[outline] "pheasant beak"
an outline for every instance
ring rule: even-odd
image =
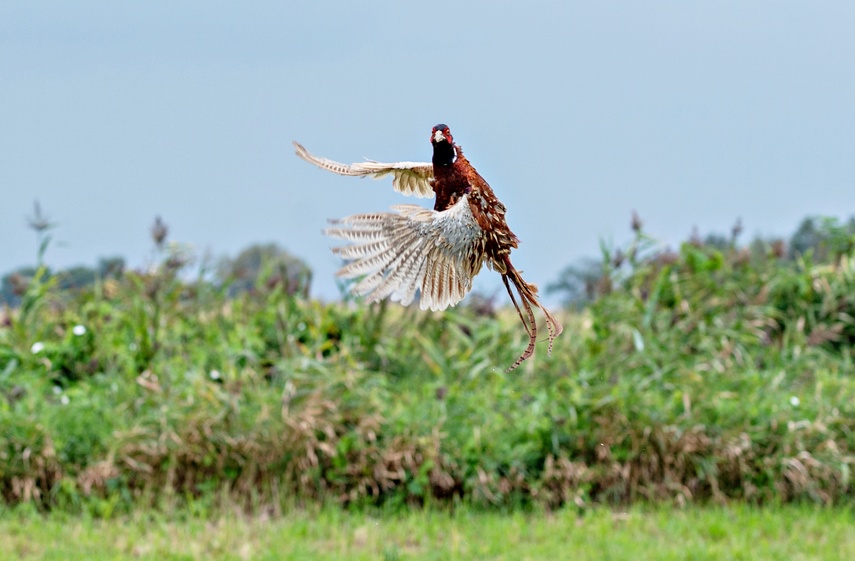
[[[436,143],[443,141],[447,141],[447,139],[442,130],[435,130],[433,136],[433,142]]]

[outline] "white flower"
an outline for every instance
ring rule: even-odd
[[[31,353],[33,354],[37,354],[43,350],[45,345],[41,342],[35,342],[31,347]]]
[[[136,351],[138,348],[137,344],[135,342],[131,342],[128,347],[131,352]]]
[[[80,324],[73,326],[72,333],[77,336],[81,336],[85,334],[87,330],[85,326],[81,324]]]
[[[796,396],[792,396],[789,401],[790,401],[790,404],[794,407],[798,407],[800,404],[800,399]]]
[[[62,405],[68,405],[70,401],[68,395],[64,394],[60,397],[60,401]]]
[[[54,386],[53,389],[53,393],[56,395],[60,395],[62,392],[62,388],[59,386]]]
[[[220,372],[217,370],[211,370],[209,374],[209,377],[213,380],[218,380],[222,377],[221,376]]]

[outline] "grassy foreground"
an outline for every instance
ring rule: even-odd
[[[108,520],[59,516],[0,515],[0,559],[89,560],[149,559],[153,560],[334,559],[504,559],[523,560],[527,559],[738,560],[788,559],[792,560],[855,559],[855,513],[844,508],[827,509],[799,506],[760,509],[741,506],[732,508],[667,509],[616,511],[600,508],[579,515],[571,509],[549,514],[507,514],[459,509],[455,513],[421,510],[399,515],[351,513],[335,508],[294,512],[276,519],[229,517],[210,522],[196,517],[171,519],[143,514]]]

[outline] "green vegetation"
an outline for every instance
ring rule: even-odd
[[[855,268],[849,230],[826,223],[828,257],[814,264],[810,252],[793,261],[780,247],[688,242],[675,252],[657,250],[639,228],[634,243],[620,252],[605,252],[595,301],[564,318],[566,330],[549,358],[544,345],[518,371],[504,373],[526,341],[514,313],[479,303],[436,314],[390,304],[324,303],[307,299],[280,264],[261,268],[250,290],[232,291],[229,282],[188,281],[186,253],[154,232],[159,262],[147,271],[97,276],[94,284],[67,290],[41,264],[19,289],[20,305],[0,312],[0,492],[3,502],[109,518],[141,506],[241,504],[247,510],[279,513],[282,505],[330,502],[346,505],[466,505],[494,508],[553,509],[563,506],[584,510],[597,503],[659,502],[851,503],[855,440],[855,384],[852,343],[855,333]],[[294,278],[307,283],[307,271]]]
[[[463,508],[451,513],[428,509],[396,514],[349,513],[329,508],[314,512],[297,511],[274,519],[228,516],[211,520],[150,515],[108,520],[73,517],[0,516],[0,559],[86,561],[129,559],[152,560],[298,560],[319,559],[376,560],[432,559],[441,560],[472,559],[516,560],[533,559],[680,560],[758,560],[787,559],[836,561],[855,558],[855,536],[852,511],[804,508],[758,509],[736,507],[691,509],[686,511],[669,509],[614,511],[595,509],[580,515],[565,510],[551,515],[514,513],[476,512]]]

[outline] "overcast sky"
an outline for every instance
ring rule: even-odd
[[[529,281],[547,285],[569,262],[597,254],[600,240],[618,244],[628,240],[631,211],[637,209],[651,234],[674,246],[693,230],[725,232],[741,216],[747,235],[789,235],[806,214],[845,216],[855,213],[855,2],[649,2],[365,2],[312,0],[305,2],[0,2],[0,273],[35,262],[36,240],[24,221],[36,199],[58,226],[46,261],[53,267],[96,264],[98,257],[120,255],[139,267],[151,257],[150,225],[158,214],[170,225],[170,238],[216,255],[232,254],[254,242],[274,241],[307,261],[315,271],[313,293],[328,298],[337,296],[333,273],[339,264],[321,231],[327,219],[413,201],[392,192],[390,182],[338,177],[312,167],[294,156],[290,142],[296,138],[317,154],[346,162],[369,158],[385,161],[430,159],[429,129],[446,122],[470,159],[508,208],[508,222],[523,242],[512,258]],[[484,271],[476,286],[489,292],[502,286],[497,275]]]

